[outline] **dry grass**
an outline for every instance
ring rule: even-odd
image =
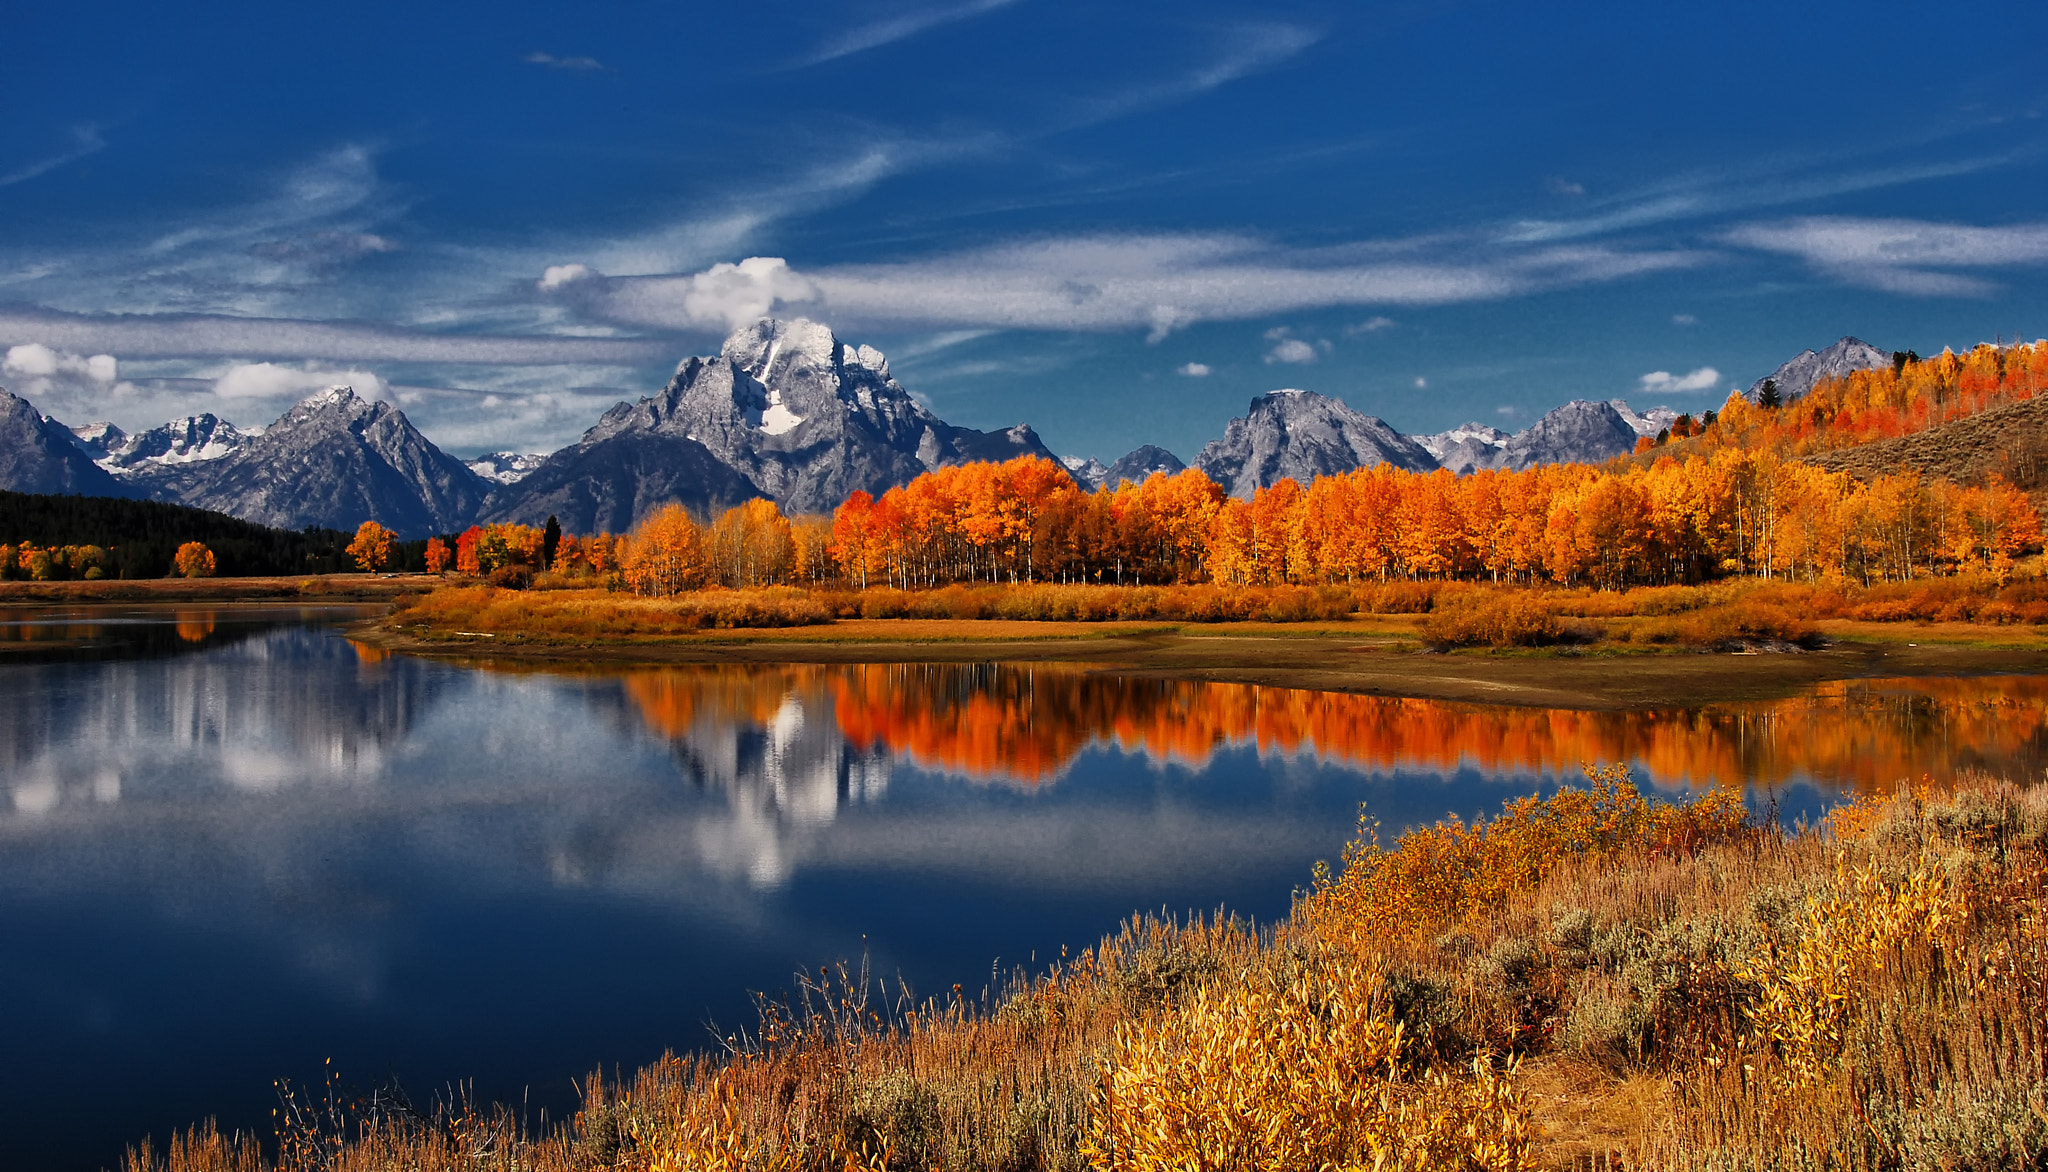
[[[1151,623],[1307,630],[1382,615],[1389,634],[1406,636],[1411,622],[1422,640],[1436,647],[1523,647],[1608,641],[1619,646],[1731,650],[1818,646],[1819,623],[1964,623],[1986,628],[2024,628],[2048,623],[2048,577],[2000,581],[1984,574],[1872,585],[1746,581],[1614,591],[1501,587],[1466,583],[1397,581],[1325,586],[1119,586],[1041,584],[950,586],[928,591],[807,589],[787,586],[689,591],[663,598],[647,598],[543,577],[531,591],[454,583],[403,600],[391,623],[422,638],[483,635],[555,642],[659,642],[711,631],[834,626],[829,641],[1060,637],[1062,625]]]
[[[1488,824],[1426,827],[1383,849],[1363,833],[1340,873],[1323,875],[1289,922],[1260,931],[1230,921],[1134,919],[1097,949],[985,997],[893,1002],[862,972],[821,973],[721,1057],[668,1058],[617,1086],[593,1077],[582,1112],[556,1135],[523,1137],[506,1114],[454,1106],[424,1116],[324,1098],[288,1103],[276,1166],[294,1169],[915,1169],[1562,1168],[1609,1161],[1642,1168],[2026,1168],[2048,1156],[2048,791],[1975,778],[1946,795],[1907,791],[1846,806],[1826,826],[1791,834],[1746,822],[1730,795],[1674,807],[1643,798],[1617,769],[1548,800],[1521,799]],[[135,1151],[130,1171],[251,1172],[274,1163],[253,1144],[201,1129],[162,1152]]]
[[[528,591],[474,585],[446,587],[406,600],[390,619],[391,625],[423,635],[468,633],[536,639],[623,640],[672,638],[710,629],[805,626],[828,622],[833,617],[823,604],[793,586],[750,590],[706,590],[655,599],[597,589]]]

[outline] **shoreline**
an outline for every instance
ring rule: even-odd
[[[383,618],[348,624],[348,638],[383,651],[483,665],[661,667],[773,664],[1058,663],[1100,673],[1523,707],[1616,711],[1693,707],[1708,703],[1786,698],[1821,683],[1854,678],[2048,673],[2048,639],[2000,632],[2013,646],[1983,646],[1985,627],[1938,623],[1904,632],[1843,631],[1825,650],[1781,653],[1424,652],[1405,631],[1408,616],[1372,616],[1340,623],[1101,623],[980,620],[845,620],[825,626],[728,630],[631,643],[532,639],[521,635],[451,634],[427,638],[392,629]],[[1823,627],[1865,628],[1871,624],[1823,623]]]

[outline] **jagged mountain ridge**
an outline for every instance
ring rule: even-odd
[[[626,455],[643,469],[657,449],[691,465],[704,464],[694,445],[738,479],[710,476],[687,504],[710,508],[738,493],[769,497],[791,513],[830,512],[856,489],[878,494],[935,467],[1031,454],[1056,460],[1027,424],[992,433],[948,424],[914,399],[890,374],[886,357],[871,347],[842,344],[828,327],[803,319],[764,319],[728,335],[717,356],[686,358],[660,394],[609,409],[579,443],[554,454],[525,479],[492,493],[483,518],[534,522],[581,477],[608,485],[600,511],[616,516],[619,501],[645,499],[650,489],[627,486],[605,462]]]
[[[1092,491],[1105,486],[1113,487],[1125,481],[1138,485],[1155,473],[1171,476],[1183,471],[1186,465],[1170,451],[1147,443],[1122,456],[1111,465],[1105,466],[1095,457],[1062,457],[1062,463],[1083,489]]]
[[[1316,477],[1387,463],[1412,471],[1433,471],[1439,464],[1424,448],[1376,417],[1361,414],[1337,399],[1302,390],[1284,389],[1252,399],[1246,416],[1230,420],[1222,437],[1207,444],[1192,463],[1233,496],[1244,497],[1285,477],[1305,484]]]
[[[1744,394],[1753,403],[1757,401],[1766,382],[1775,382],[1782,401],[1789,403],[1809,393],[1819,383],[1827,379],[1843,377],[1855,371],[1886,367],[1893,363],[1893,355],[1852,336],[1845,336],[1822,351],[1805,350],[1768,375],[1758,379]]]
[[[545,462],[548,454],[508,451],[496,451],[465,461],[466,466],[483,479],[500,485],[517,483]]]
[[[346,530],[373,519],[409,539],[460,528],[468,523],[485,496],[485,483],[463,463],[434,446],[392,405],[364,400],[347,387],[333,387],[306,398],[232,453],[217,459],[157,465],[147,483],[154,498],[216,511],[274,527],[295,529],[315,525]]]
[[[937,466],[1027,454],[1051,456],[1028,425],[989,433],[946,424],[899,385],[878,350],[846,345],[817,322],[763,320],[729,335],[717,357],[685,359],[661,393],[611,408],[578,442],[547,457],[497,452],[465,464],[432,445],[393,406],[366,403],[344,387],[312,395],[268,429],[241,429],[208,413],[131,435],[108,423],[68,430],[10,394],[0,429],[0,488],[142,496],[218,510],[270,525],[351,527],[374,518],[409,536],[456,530],[475,520],[541,521],[552,512],[574,531],[625,530],[659,503],[678,499],[702,516],[755,496],[770,496],[790,512],[829,511],[857,487],[877,493]],[[1662,407],[1638,414],[1624,401],[1573,401],[1514,435],[1475,422],[1432,436],[1407,436],[1337,400],[1303,390],[1260,395],[1194,463],[1238,496],[1288,475],[1301,480],[1385,462],[1416,471],[1521,468],[1563,461],[1603,461],[1668,425],[1677,413]],[[1851,337],[1822,352],[1805,352],[1778,369],[1782,393],[1794,398],[1819,379],[1891,361],[1891,356]],[[1105,468],[1094,458],[1060,461],[1086,487],[1182,469],[1174,454],[1147,444]]]
[[[45,417],[27,401],[0,388],[0,488],[29,493],[128,496],[133,494],[93,461],[65,426]]]

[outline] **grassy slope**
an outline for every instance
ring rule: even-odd
[[[1848,808],[1825,833],[1744,826],[1726,799],[1682,810],[1644,803],[1612,774],[1546,802],[1517,802],[1483,831],[1454,825],[1417,831],[1386,851],[1361,838],[1341,875],[1317,885],[1288,922],[1256,933],[1238,924],[1134,922],[1097,949],[998,996],[895,1005],[858,973],[821,977],[723,1058],[669,1059],[616,1086],[593,1077],[585,1110],[559,1135],[521,1138],[508,1115],[455,1108],[432,1119],[308,1108],[286,1118],[284,1147],[294,1166],[340,1169],[853,1168],[1021,1169],[1312,1166],[1323,1158],[1417,1168],[1578,1167],[1612,1153],[1633,1167],[2027,1167],[2048,1157],[2048,791],[1978,779],[1947,795],[1905,793]],[[166,1163],[177,1172],[255,1168],[254,1147],[200,1133]]]

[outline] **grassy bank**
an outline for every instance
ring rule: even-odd
[[[1409,629],[1420,642],[1439,648],[1602,644],[1613,650],[1746,650],[1764,646],[1813,648],[1826,640],[1819,622],[1900,623],[1959,622],[2029,632],[2048,624],[2048,579],[2008,581],[1968,576],[1866,586],[1745,581],[1708,586],[1643,588],[1631,591],[1505,588],[1433,581],[1274,587],[1057,585],[953,586],[918,593],[885,588],[858,591],[788,587],[695,590],[655,599],[586,586],[573,579],[541,579],[542,589],[512,590],[455,581],[407,599],[389,623],[418,637],[489,635],[543,641],[659,642],[711,631],[815,626],[861,621],[1229,624],[1325,624],[1358,618],[1415,616]]]
[[[36,605],[111,602],[168,603],[260,601],[390,601],[440,585],[441,579],[420,574],[406,575],[334,574],[304,576],[116,579],[0,582],[0,605]]]
[[[1382,847],[1367,824],[1336,871],[1316,876],[1285,924],[1135,919],[1099,947],[997,993],[909,1003],[854,971],[823,972],[721,1055],[666,1059],[618,1084],[593,1076],[581,1114],[555,1135],[523,1136],[510,1113],[458,1105],[422,1114],[322,1095],[292,1099],[281,1118],[281,1166],[297,1169],[919,1169],[1564,1168],[1616,1154],[1631,1167],[2027,1168],[2048,1154],[2048,791],[1974,777],[1950,793],[1906,792],[1845,807],[1823,827],[1788,833],[1747,820],[1731,794],[1673,806],[1642,797],[1618,770],[1544,801],[1521,799],[1484,825],[1437,824]],[[135,1151],[127,1167],[215,1172],[271,1166],[254,1142],[198,1130],[163,1152]]]

